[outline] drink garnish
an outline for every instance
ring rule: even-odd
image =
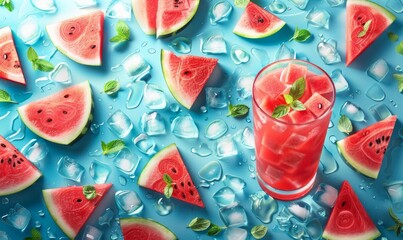
[[[292,109],[296,111],[302,111],[306,110],[306,108],[302,102],[298,100],[302,97],[305,91],[305,89],[306,83],[305,78],[302,77],[298,79],[292,84],[289,94],[283,94],[283,96],[286,102],[286,104],[277,105],[272,114],[273,119],[274,118],[280,118],[288,114],[291,110]]]

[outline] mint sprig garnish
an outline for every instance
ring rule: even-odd
[[[195,217],[197,218],[192,219],[190,223],[186,226],[196,232],[204,231],[207,230],[207,235],[210,236],[217,236],[222,230],[226,228],[227,227],[222,227],[215,224],[210,221],[210,220],[203,218]]]
[[[399,45],[396,46],[396,52],[402,55],[403,55],[403,42],[402,40],[399,44]]]
[[[0,6],[1,6],[5,7],[8,11],[12,12],[14,9],[14,8],[13,4],[11,0],[0,0]]]
[[[390,41],[392,42],[396,42],[399,38],[399,36],[395,33],[391,32],[387,32],[389,33],[387,34]]]
[[[207,233],[208,236],[217,236],[224,228],[214,224],[211,224],[211,226]]]
[[[228,112],[227,116],[231,116],[235,118],[243,118],[247,116],[249,111],[249,107],[243,104],[239,104],[235,105],[229,104],[229,114]]]
[[[173,191],[173,184],[174,184],[171,177],[167,174],[165,174],[167,173],[163,174],[163,180],[166,184],[166,186],[164,188],[164,196],[169,199],[170,198],[172,197]]]
[[[17,102],[12,100],[10,95],[7,91],[0,89],[0,103],[17,103]]]
[[[31,236],[29,237],[25,237],[24,240],[42,240],[42,237],[40,231],[35,228],[32,228],[31,231]]]
[[[302,111],[307,110],[305,106],[302,102],[298,100],[302,97],[305,91],[306,86],[306,82],[304,78],[302,77],[298,79],[292,84],[292,85],[288,94],[283,94],[286,104],[282,104],[275,107],[273,111],[272,116],[274,118],[280,118],[288,114],[291,110],[292,109],[296,111]]]
[[[366,35],[369,28],[372,22],[372,19],[368,20],[368,21],[364,23],[363,30],[359,32],[358,36],[356,37],[360,38],[364,37]]]
[[[251,230],[251,233],[254,238],[257,239],[261,239],[267,234],[268,228],[266,226],[262,225],[256,225],[258,226],[254,226]]]
[[[350,134],[353,130],[353,126],[351,121],[346,115],[342,115],[339,120],[338,123],[338,127],[339,131],[343,132],[347,134]]]
[[[395,225],[393,226],[388,227],[387,230],[391,230],[395,232],[397,237],[398,236],[399,236],[401,232],[403,226],[403,222],[401,222],[401,221],[393,211],[390,207],[388,211],[390,216],[395,223]]]
[[[400,93],[403,92],[403,74],[393,74],[392,77],[398,81],[398,90]]]
[[[119,20],[116,25],[115,29],[116,31],[116,35],[111,38],[110,41],[111,42],[119,43],[128,41],[130,38],[130,29],[126,22]]]
[[[83,187],[83,193],[84,197],[88,200],[91,200],[95,198],[96,196],[96,191],[95,187],[91,185],[88,185]]]
[[[103,154],[105,155],[114,153],[118,152],[124,148],[125,147],[125,143],[122,140],[118,139],[116,140],[111,141],[107,143],[106,143],[103,141],[101,141],[102,153]]]
[[[38,56],[38,55],[34,49],[35,48],[29,47],[27,54],[28,59],[32,64],[33,70],[37,70],[45,72],[49,72],[53,70],[54,69],[54,65],[48,61],[44,59],[40,59]]]
[[[120,90],[120,85],[119,81],[115,80],[111,80],[107,82],[104,85],[104,92],[109,95],[112,95],[116,93]]]
[[[298,29],[298,27],[296,27],[293,37],[289,39],[289,41],[293,41],[294,40],[298,42],[303,42],[309,39],[311,35],[311,33],[306,29]]]

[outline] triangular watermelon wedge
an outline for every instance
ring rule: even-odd
[[[390,141],[394,128],[397,117],[395,116],[390,116],[390,117],[369,126],[337,142],[338,150],[347,162],[358,171],[367,176],[373,178],[377,178],[382,164],[383,159]]]
[[[396,18],[394,15],[383,7],[371,1],[355,0],[348,0],[346,7],[346,17],[347,15],[346,26],[347,31],[346,34],[346,66],[350,64],[363,52],[388,28]],[[364,27],[366,24],[367,30],[365,31]]]
[[[161,62],[163,74],[167,85],[170,91],[176,100],[186,108],[190,109],[205,85],[217,64],[218,59],[190,55],[178,56],[171,52],[166,50],[161,50]]]
[[[15,46],[12,33],[10,27],[5,27],[0,29],[0,78],[21,84],[25,85],[25,80],[19,59]]]
[[[176,145],[175,144],[171,144],[158,152],[151,158],[141,173],[138,180],[138,185],[164,194],[164,189],[167,185],[163,179],[163,175],[167,174],[172,178],[173,184],[172,183],[173,189],[172,197],[200,207],[204,207],[204,204],[197,189],[194,184]]]
[[[334,239],[341,240],[355,240],[374,239],[381,235],[380,233],[356,195],[350,184],[345,180],[342,185],[335,204],[329,218],[323,233],[322,238],[334,240]]]
[[[57,49],[72,60],[85,65],[98,66],[102,64],[103,33],[104,31],[104,13],[99,10],[92,12],[86,14],[49,25],[46,27],[49,37]]]
[[[144,33],[148,34],[149,35],[154,35],[156,32],[156,19],[158,7],[158,0],[132,0],[132,7],[134,15],[138,24]]]
[[[94,186],[96,190],[96,196],[94,199],[88,200],[84,197],[82,186],[75,186],[43,190],[43,196],[49,212],[56,223],[70,239],[74,239],[105,195],[113,184],[98,184]]]

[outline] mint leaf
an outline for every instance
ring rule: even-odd
[[[24,240],[42,240],[41,233],[36,228],[32,228],[31,231],[31,237],[25,237]]]
[[[388,32],[388,37],[391,42],[396,42],[399,38],[399,37],[396,33],[390,32]]]
[[[298,100],[294,100],[290,105],[291,108],[296,111],[301,111],[306,110],[306,108],[302,102]]]
[[[398,81],[398,90],[399,92],[403,92],[403,74],[395,74],[391,75]]]
[[[172,179],[169,175],[165,173],[164,175],[163,173],[163,181],[167,184],[172,184]]]
[[[102,141],[101,144],[102,150],[102,154],[106,155],[108,154],[115,153],[121,150],[125,147],[125,143],[122,140],[118,139],[116,140],[111,141],[108,143],[106,143]]]
[[[9,94],[9,93],[4,90],[0,89],[0,104],[1,102],[6,103],[18,103],[12,100],[10,95]]]
[[[286,105],[280,105],[276,107],[273,112],[272,115],[273,118],[280,118],[286,115],[290,112],[290,106]]]
[[[233,0],[234,2],[234,6],[240,8],[245,8],[250,1],[251,0]]]
[[[117,43],[126,41],[125,38],[119,35],[117,35],[113,36],[110,40],[110,42],[114,42]]]
[[[268,228],[266,226],[262,225],[257,225],[259,226],[254,226],[251,230],[251,232],[252,236],[256,239],[261,239],[267,234]]]
[[[403,42],[402,40],[399,44],[399,45],[396,46],[396,52],[403,55]]]
[[[298,26],[295,30],[293,37],[288,41],[290,41],[294,40],[298,42],[303,42],[309,39],[311,35],[311,33],[306,29],[298,29]]]
[[[164,188],[164,196],[169,199],[170,198],[171,198],[173,193],[173,189],[172,185],[168,184],[170,185],[166,185]]]
[[[294,98],[289,94],[284,94],[283,96],[286,102],[286,104],[291,104],[294,100]]]
[[[199,232],[197,231],[202,231],[206,230],[210,227],[211,223],[211,221],[207,219],[196,217],[188,224],[188,228],[192,229],[194,231]]]
[[[359,31],[358,38],[361,38],[365,36],[372,22],[372,19],[371,19],[366,22],[365,23],[363,27],[363,29],[360,33]]]
[[[211,224],[211,228],[208,230],[207,235],[210,236],[215,236],[219,234],[222,230],[222,228],[214,224]]]
[[[37,63],[38,70],[45,72],[49,72],[53,70],[54,69],[54,65],[48,61],[44,59],[37,59],[35,62],[36,65]]]
[[[350,134],[352,132],[353,128],[351,121],[347,116],[343,115],[342,115],[339,120],[338,123],[338,127],[339,131],[343,132],[347,134]]]
[[[33,49],[35,48],[29,47],[27,52],[27,56],[29,61],[34,62],[38,59],[38,56],[35,50]]]
[[[104,92],[109,95],[115,94],[115,93],[119,91],[120,87],[120,85],[119,81],[115,80],[111,80],[107,82],[104,85]]]
[[[235,118],[243,118],[247,116],[249,111],[249,107],[243,104],[234,105],[230,104],[229,105],[229,114],[228,112],[227,116],[231,116]]]
[[[304,78],[302,77],[298,79],[292,84],[289,95],[290,94],[293,98],[295,100],[297,100],[302,97],[305,91],[306,83]]]
[[[83,187],[83,192],[84,196],[87,200],[91,200],[95,198],[96,196],[96,191],[95,187],[91,185],[88,185]]]
[[[13,4],[11,0],[2,0],[4,1],[0,1],[0,5],[4,6],[8,11],[12,12],[14,9],[14,8]]]
[[[128,41],[130,38],[130,29],[126,22],[119,20],[117,23],[115,28],[117,35],[116,35],[110,39],[110,42],[118,42],[116,43]]]

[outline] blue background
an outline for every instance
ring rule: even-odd
[[[336,126],[329,129],[325,145],[333,154],[339,165],[338,171],[325,176],[320,167],[315,185],[324,182],[338,188],[345,179],[349,181],[374,222],[383,221],[383,225],[377,225],[383,236],[392,239],[396,238],[392,232],[385,229],[393,223],[386,210],[392,205],[383,186],[394,181],[403,180],[401,175],[403,152],[402,139],[397,135],[402,126],[401,94],[397,91],[397,83],[391,75],[397,65],[403,66],[403,56],[396,53],[395,47],[398,43],[389,42],[386,32],[398,33],[400,42],[403,36],[403,14],[395,14],[398,18],[389,29],[349,67],[345,67],[345,5],[331,9],[325,0],[317,1],[311,0],[305,10],[298,9],[288,1],[284,1],[290,9],[278,16],[287,22],[287,26],[273,36],[256,40],[245,39],[235,35],[231,32],[243,10],[235,7],[227,22],[218,24],[214,27],[222,31],[227,44],[227,54],[210,56],[219,58],[220,82],[207,84],[231,86],[231,75],[238,66],[244,74],[255,74],[262,68],[258,59],[251,54],[251,60],[245,65],[234,65],[229,54],[232,45],[239,45],[249,52],[253,47],[266,50],[271,62],[282,41],[296,51],[298,56],[307,56],[310,61],[320,66],[330,74],[334,69],[341,69],[351,87],[348,91],[337,95],[332,118],[333,123],[337,124],[340,108],[344,102],[348,100],[361,107],[366,116],[366,122],[353,122],[355,131],[371,124],[377,121],[368,109],[377,103],[365,96],[366,90],[376,82],[388,95],[382,102],[399,118],[378,179],[372,180],[354,171],[340,158],[335,145],[329,139],[330,135],[342,140],[346,136],[337,130]],[[136,182],[129,179],[127,185],[123,186],[118,181],[119,174],[125,176],[114,167],[112,160],[104,156],[90,157],[88,153],[100,148],[100,142],[116,139],[104,123],[98,135],[88,131],[86,135],[72,146],[63,146],[46,142],[50,150],[40,169],[45,175],[31,187],[19,193],[8,196],[9,204],[0,204],[0,216],[7,214],[9,209],[19,202],[31,211],[32,215],[29,227],[22,233],[0,221],[0,230],[5,231],[14,239],[22,239],[27,236],[35,221],[40,221],[42,226],[40,230],[45,238],[48,226],[59,237],[65,236],[51,218],[44,204],[41,189],[54,188],[77,184],[59,176],[56,170],[58,160],[63,156],[67,155],[75,159],[86,168],[81,184],[94,184],[88,170],[92,160],[97,160],[110,166],[112,170],[107,182],[113,182],[113,187],[94,213],[87,223],[104,230],[104,239],[108,239],[113,231],[121,232],[115,222],[110,228],[100,227],[97,221],[107,208],[112,208],[118,218],[113,193],[118,190],[133,190],[140,194],[145,206],[141,216],[153,219],[162,223],[175,232],[180,239],[212,239],[204,234],[197,234],[186,228],[189,221],[195,217],[203,217],[208,218],[218,225],[223,225],[219,217],[219,209],[212,199],[212,195],[223,186],[223,182],[217,182],[209,188],[198,188],[206,205],[205,210],[173,199],[175,209],[169,216],[158,216],[152,205],[162,196],[137,186]],[[131,119],[134,125],[133,137],[140,133],[138,124],[140,115],[149,111],[142,102],[138,108],[129,110],[124,107],[128,91],[123,87],[116,99],[101,93],[105,82],[118,77],[124,86],[131,81],[124,72],[114,73],[109,70],[118,64],[129,54],[138,51],[152,66],[150,83],[158,84],[164,91],[170,104],[176,102],[166,87],[160,68],[160,49],[169,49],[168,43],[176,37],[157,39],[153,36],[147,36],[140,30],[133,15],[129,23],[132,34],[131,41],[124,47],[118,48],[108,41],[115,33],[116,19],[105,18],[103,65],[99,67],[91,67],[77,64],[58,52],[52,57],[51,62],[55,65],[61,62],[66,62],[72,70],[73,84],[89,80],[92,87],[95,107],[94,122],[98,124],[105,122],[109,115],[118,109],[124,111]],[[210,149],[215,149],[215,142],[204,138],[205,127],[215,119],[224,119],[229,127],[228,133],[233,134],[248,126],[252,128],[251,113],[247,119],[239,120],[227,117],[227,109],[209,109],[206,114],[199,110],[189,111],[181,107],[180,115],[190,113],[195,120],[200,132],[199,139],[187,140],[178,138],[169,132],[170,121],[176,115],[168,110],[157,110],[164,118],[168,134],[155,137],[159,150],[173,142],[177,144],[196,185],[201,181],[197,173],[208,161],[219,160],[215,153],[207,157],[199,157],[191,152],[191,147],[196,147],[202,142],[207,143]],[[26,57],[27,47],[16,35],[17,30],[24,17],[17,16],[23,2],[15,0],[15,10],[11,13],[4,9],[0,8],[0,27],[10,26],[14,33],[14,37],[27,82],[26,87],[0,80],[0,88],[8,91],[14,96],[26,92],[32,92],[33,96],[17,105],[0,104],[0,116],[10,110],[10,116],[0,121],[0,134],[7,136],[11,133],[12,116],[16,116],[16,107],[55,92],[65,87],[59,84],[47,86],[44,93],[35,86],[35,79],[48,75],[38,71],[33,71]],[[248,183],[243,195],[236,196],[247,211],[249,221],[248,230],[253,226],[261,223],[251,212],[248,196],[260,189],[249,168],[254,169],[253,150],[249,150],[238,144],[240,153],[237,159],[220,161],[225,174],[230,174],[242,177]],[[37,51],[48,56],[54,49],[45,31],[45,25],[85,12],[76,7],[73,1],[56,1],[58,11],[54,14],[37,15],[44,33],[42,39],[34,46]],[[218,1],[201,0],[200,6],[194,18],[188,26],[176,36],[191,37],[193,45],[191,54],[203,56],[200,50],[200,39],[197,35],[213,27],[208,20],[208,8]],[[319,34],[323,34],[324,38],[334,38],[338,44],[337,48],[342,58],[342,62],[334,65],[325,65],[315,50],[320,40]],[[324,8],[331,13],[330,30],[308,26],[305,16],[314,6]],[[365,70],[379,58],[383,58],[389,63],[390,73],[380,84],[366,75]],[[287,42],[297,25],[300,28],[308,28],[314,36],[306,43]],[[269,225],[269,232],[265,239],[287,239],[287,235],[275,228],[276,220],[274,219]],[[13,142],[20,150],[24,145],[37,136],[27,129],[24,138]],[[125,142],[137,154],[143,158],[135,174],[140,173],[149,158],[136,150],[128,137]],[[235,88],[231,88],[231,103],[242,103],[251,106],[251,99],[239,100]],[[100,1],[96,8],[105,11],[110,1]],[[254,1],[261,6],[266,6],[272,1]],[[279,209],[290,204],[286,202],[279,202]],[[36,213],[40,210],[46,213],[42,218]],[[319,217],[324,226],[328,218]],[[309,201],[314,191],[303,199]],[[376,1],[384,6],[387,1]]]

